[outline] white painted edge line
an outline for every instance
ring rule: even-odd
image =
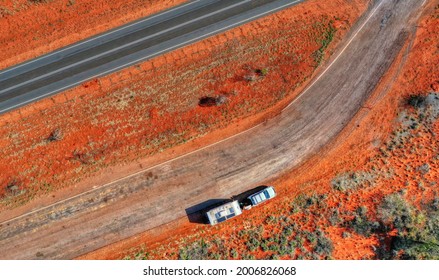
[[[351,38],[345,46],[339,53],[337,56],[315,80],[303,91],[280,112],[284,112],[286,110],[293,104],[301,97],[313,87],[316,82],[320,80],[320,79],[333,65],[345,51],[349,46],[352,42],[363,29],[364,27],[375,14],[383,2],[379,2],[381,3],[376,7],[365,21]]]
[[[93,186],[90,190],[65,199],[52,204],[32,211],[13,218],[2,222],[0,224],[1,225],[8,223],[21,218],[46,209],[55,206],[64,202],[75,198],[98,190],[107,186],[132,177],[146,172],[150,170],[177,160],[190,155],[204,150],[208,148],[229,140],[255,129],[264,123],[259,124],[241,132],[221,140],[211,144],[182,155],[159,164],[149,167],[145,169],[118,179],[109,183],[99,186]],[[281,9],[284,7],[294,4],[300,1],[298,0],[261,14],[239,22],[224,28],[219,29],[220,31],[230,27],[231,26],[238,25],[242,22],[248,21],[256,17]],[[185,44],[198,39],[196,38],[184,43]],[[203,37],[213,33],[219,32],[217,31],[206,34]],[[167,51],[165,49],[159,53]],[[86,80],[93,79],[94,78],[90,78]],[[140,59],[143,60],[144,58]]]
[[[80,65],[87,62],[92,60],[106,55],[127,47],[131,46],[143,41],[153,38],[157,36],[173,30],[187,25],[197,21],[211,16],[222,12],[237,7],[252,0],[243,0],[243,1],[210,13],[201,16],[190,20],[183,23],[166,29],[145,37],[136,40],[120,46],[111,49],[93,56],[71,64],[39,76],[14,85],[1,91],[0,90],[0,95],[6,92],[30,83],[37,81],[61,71],[68,69],[75,66]]]
[[[2,225],[32,214],[46,209],[76,198],[101,189],[108,186],[135,176],[146,172],[152,169],[168,164],[172,162],[190,155],[204,150],[211,147],[231,139],[255,129],[264,123],[261,123],[237,134],[233,135],[214,143],[208,145],[190,152],[171,159],[139,171],[137,172],[100,186],[94,186],[89,190],[85,192],[80,193],[76,195],[59,201],[52,204],[32,211],[13,218],[2,222],[1,221],[0,225]]]
[[[180,6],[174,7],[168,10],[152,15],[137,22],[132,23],[127,25],[102,34],[92,38],[86,39],[85,41],[75,44],[69,46],[39,57],[18,65],[14,67],[0,71],[0,75],[11,71],[29,64],[40,60],[57,54],[60,52],[68,50],[72,48],[77,47],[84,44],[108,35],[121,31],[125,29],[144,22],[166,14],[185,7],[196,3],[202,0],[194,0],[190,2]]]
[[[301,1],[302,0],[298,0],[271,10],[265,12],[241,21],[227,26],[208,33],[198,37],[173,46],[168,48],[146,56],[128,63],[100,73],[59,89],[50,92],[31,99],[26,101],[4,109],[0,110],[0,114],[10,110],[43,98],[50,95],[54,93],[61,92],[66,89],[71,88],[85,82],[107,74],[113,72],[117,71],[130,65],[133,65],[139,62],[147,59],[167,52],[170,50],[175,50],[183,46],[187,45],[216,33],[220,33],[222,31],[239,25],[245,22],[250,21],[255,18],[263,16],[267,14],[284,8],[285,7],[289,6]]]

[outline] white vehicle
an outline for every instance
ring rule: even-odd
[[[263,203],[263,202],[273,198],[276,196],[276,193],[273,187],[271,186],[270,186],[256,193],[249,196],[248,199],[249,201],[250,199],[251,206],[255,206],[260,204]]]
[[[242,214],[242,211],[238,201],[233,201],[219,206],[206,212],[209,222],[212,226],[217,224],[225,221],[241,214]]]

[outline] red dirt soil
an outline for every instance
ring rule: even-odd
[[[431,1],[415,32],[407,42],[404,49],[371,98],[338,138],[323,151],[300,167],[285,174],[273,182],[266,182],[276,186],[279,196],[256,211],[245,212],[242,216],[215,227],[190,224],[186,218],[176,222],[131,238],[81,257],[87,259],[139,258],[160,259],[174,259],[178,257],[180,250],[191,246],[195,240],[206,240],[214,251],[224,252],[224,245],[229,252],[238,251],[237,258],[249,257],[248,253],[256,258],[266,258],[268,253],[257,250],[250,253],[245,245],[246,239],[245,235],[240,236],[244,229],[255,228],[263,224],[263,234],[274,236],[281,224],[272,224],[267,220],[271,216],[279,217],[289,216],[300,230],[312,231],[318,228],[331,239],[334,246],[332,259],[375,259],[373,248],[378,246],[381,236],[373,235],[365,237],[337,224],[333,226],[329,220],[332,213],[338,208],[341,220],[349,220],[353,212],[360,206],[367,206],[367,216],[371,218],[376,217],[377,206],[387,194],[398,192],[402,193],[405,199],[416,206],[429,201],[437,194],[436,185],[439,180],[439,147],[436,135],[439,133],[439,121],[413,129],[409,137],[402,137],[406,131],[404,116],[415,117],[414,109],[406,104],[407,97],[413,94],[427,94],[438,90],[439,56],[437,55],[439,43],[439,6],[436,1]],[[346,191],[338,191],[332,186],[335,178],[339,178],[347,172],[354,172],[358,174],[371,174],[374,178],[361,182],[359,187]],[[317,194],[324,195],[320,200],[324,204],[311,206],[304,212],[312,215],[290,212],[292,202],[304,194]],[[430,167],[428,173],[419,169],[426,164]],[[313,258],[313,254],[301,254],[305,258]],[[217,245],[219,240],[223,240],[223,245]],[[235,258],[230,254],[227,258]],[[403,141],[401,146],[398,140]]]
[[[215,136],[229,135],[262,119],[261,111],[266,116],[277,111],[300,91],[300,86],[311,77],[316,68],[315,53],[320,47],[331,25],[338,26],[334,42],[326,52],[330,53],[336,44],[366,7],[365,0],[349,1],[340,0],[324,3],[314,0],[305,3],[162,56],[98,80],[91,81],[69,91],[2,116],[0,123],[1,174],[0,178],[1,209],[10,209],[27,203],[31,200],[63,188],[68,192],[79,191],[78,182],[83,181],[81,186],[90,187],[85,178],[98,175],[108,182],[117,177],[110,168],[135,161],[222,128],[227,128]],[[197,106],[200,97],[225,95],[229,101],[220,106],[205,108]],[[49,141],[50,136],[56,129],[61,132],[61,140]],[[258,69],[267,71],[266,76],[254,74]],[[244,80],[249,75],[255,75],[254,81]],[[187,151],[187,146],[181,145],[179,151]],[[12,213],[2,213],[3,217]],[[152,158],[160,159],[160,155]]]
[[[0,70],[5,68],[49,52],[132,21],[185,2],[187,0],[132,0],[128,1],[106,0],[59,0],[41,1],[19,0],[1,0],[0,5]]]

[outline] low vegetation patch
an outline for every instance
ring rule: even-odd
[[[321,47],[313,53],[314,60],[316,64],[316,67],[320,65],[322,62],[325,56],[325,52],[329,45],[333,40],[336,32],[337,30],[334,26],[332,21],[330,21],[326,27],[326,28],[323,34],[323,38],[321,40],[320,38]]]
[[[214,259],[331,259],[334,247],[331,240],[324,231],[311,218],[309,221],[310,225],[310,229],[300,228],[297,223],[307,216],[313,215],[309,211],[315,211],[320,207],[325,207],[325,195],[311,194],[313,195],[301,195],[296,201],[294,211],[289,211],[285,209],[276,213],[267,213],[262,224],[254,223],[247,224],[244,228],[238,229],[225,238],[217,233],[192,242],[188,242],[184,240],[177,241],[177,252],[171,252],[166,258],[191,260]],[[142,248],[124,257],[130,259],[138,259],[147,256],[154,256],[158,251],[147,252]],[[206,229],[209,232],[216,229],[215,227]],[[263,209],[262,205],[259,209]]]
[[[371,234],[376,233],[379,228],[380,228],[380,224],[378,222],[370,220],[367,215],[368,210],[366,206],[361,206],[356,209],[356,210],[354,214],[354,218],[351,220],[347,222],[347,227],[354,230],[357,233],[363,235],[367,237],[371,236]]]
[[[387,259],[439,259],[439,213],[438,204],[439,198],[436,198],[431,202],[420,209],[416,208],[410,203],[399,193],[395,193],[385,197],[382,203],[379,207],[379,222],[386,226],[389,231],[393,229],[397,229],[397,234],[390,237],[390,248],[386,251],[384,246],[379,250],[380,258]]]
[[[331,182],[332,188],[338,191],[343,191],[354,190],[360,187],[369,186],[375,182],[376,176],[375,172],[369,172],[359,171],[357,172],[346,172],[341,174],[334,178]]]

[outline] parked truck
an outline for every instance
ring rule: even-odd
[[[206,214],[210,224],[213,225],[220,223],[239,215],[242,214],[242,210],[240,206],[238,200],[237,202],[236,200],[219,206],[208,211]]]
[[[235,200],[226,203],[212,209],[206,212],[206,215],[210,224],[215,225],[242,214],[243,209],[247,210],[266,201],[275,197],[276,193],[272,186],[268,186],[257,192],[250,195],[241,201]]]

